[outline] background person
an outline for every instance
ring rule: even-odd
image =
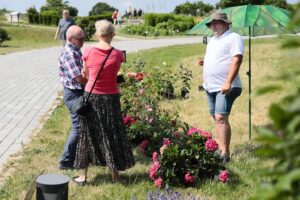
[[[63,97],[64,103],[69,110],[72,124],[70,132],[64,147],[64,150],[59,162],[59,168],[64,169],[73,168],[76,151],[77,140],[79,128],[79,121],[77,113],[73,113],[71,110],[72,105],[74,100],[83,95],[84,90],[84,86],[88,80],[86,78],[82,77],[81,72],[83,66],[81,57],[82,55],[80,50],[83,45],[84,41],[84,32],[79,26],[73,25],[67,30],[66,35],[67,39],[67,43],[60,55],[59,60],[60,65],[59,68],[59,74],[63,88]]]
[[[84,117],[80,118],[80,131],[76,154],[75,167],[82,169],[79,177],[74,177],[73,181],[80,185],[84,185],[87,178],[87,170],[90,163],[95,165],[108,166],[111,172],[113,182],[119,181],[119,175],[118,171],[126,170],[134,165],[134,160],[130,142],[127,136],[121,112],[119,88],[117,82],[117,74],[120,69],[121,64],[124,60],[123,53],[117,49],[113,49],[97,80],[94,88],[89,99],[92,106],[92,112]],[[99,40],[98,46],[86,49],[83,55],[84,65],[84,73],[88,78],[88,82],[85,89],[85,96],[90,91],[102,63],[108,54],[112,47],[110,44],[115,34],[115,29],[113,25],[106,20],[102,20],[95,23],[96,30],[96,34]]]
[[[114,27],[116,27],[117,23],[118,14],[118,10],[115,10],[112,15],[112,18],[114,23]]]
[[[206,91],[207,97],[208,97],[209,111],[215,122],[215,127],[218,139],[219,146],[223,160],[225,163],[229,162],[230,156],[230,149],[229,149],[231,137],[231,128],[229,122],[229,116],[234,100],[242,93],[242,84],[238,74],[240,66],[242,62],[244,50],[244,45],[243,40],[240,35],[231,31],[228,26],[232,23],[227,18],[227,14],[215,12],[211,15],[211,19],[206,25],[213,31],[214,35],[208,42],[204,59],[203,74],[204,81],[203,86]]]
[[[60,41],[64,47],[66,43],[66,33],[69,27],[76,24],[75,23],[74,21],[69,15],[69,10],[63,10],[63,14],[62,12],[63,18],[60,19],[55,35],[55,38],[53,39],[57,40],[59,34]]]

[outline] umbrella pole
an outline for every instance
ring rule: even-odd
[[[251,28],[249,25],[249,70],[247,74],[249,77],[249,92],[248,90],[249,94],[249,134],[248,132],[249,136],[249,142],[251,139],[251,131],[252,127],[251,116],[252,112],[251,111]]]

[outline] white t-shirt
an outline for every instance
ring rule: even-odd
[[[228,30],[218,37],[214,36],[210,39],[206,49],[204,60],[204,65],[203,74],[204,82],[203,87],[209,92],[216,92],[221,90],[221,86],[225,83],[227,76],[229,72],[231,62],[233,57],[237,55],[244,55],[244,42],[241,36],[235,33],[230,30]],[[236,87],[241,88],[242,84],[240,78],[238,73],[232,83],[232,87]]]

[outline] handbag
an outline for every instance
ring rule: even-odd
[[[92,109],[90,102],[88,101],[92,91],[105,64],[112,51],[114,48],[112,47],[108,53],[108,54],[102,64],[100,68],[96,78],[90,91],[86,97],[84,96],[85,95],[81,96],[75,100],[74,101],[71,108],[71,111],[76,113],[79,115],[86,116]]]

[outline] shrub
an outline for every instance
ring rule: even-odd
[[[10,40],[9,36],[6,30],[2,28],[0,28],[0,48],[2,46],[3,42],[8,41],[6,40]]]
[[[167,110],[159,106],[159,101],[164,97],[171,98],[169,97],[175,98],[175,92],[174,82],[177,81],[177,75],[173,75],[169,72],[163,72],[154,68],[148,67],[144,61],[139,57],[133,64],[129,63],[122,65],[123,73],[126,73],[126,81],[121,84],[122,94],[121,98],[122,104],[122,110],[129,137],[134,146],[139,145],[144,154],[150,156],[154,150],[158,150],[163,143],[163,138],[171,137],[173,133],[177,131],[184,123],[179,120],[177,111]]]
[[[220,180],[221,182],[226,183],[229,178],[229,173],[225,169],[220,154],[217,152],[218,146],[215,140],[213,140],[211,135],[209,132],[201,130],[197,128],[191,128],[186,131],[180,132],[174,132],[171,137],[163,139],[163,144],[159,152],[154,151],[152,156],[153,164],[149,170],[149,177],[153,180],[156,187],[161,187],[164,185],[178,185],[191,186],[204,180],[215,178]]]
[[[262,142],[262,147],[256,152],[261,155],[273,158],[275,161],[274,165],[263,170],[259,173],[269,178],[270,181],[262,184],[257,191],[256,195],[250,199],[299,199],[300,195],[300,164],[299,160],[300,150],[300,91],[299,87],[296,93],[288,96],[279,103],[277,104],[272,104],[269,110],[269,114],[273,122],[273,126],[272,129],[261,129],[259,132],[259,136],[257,140]]]

